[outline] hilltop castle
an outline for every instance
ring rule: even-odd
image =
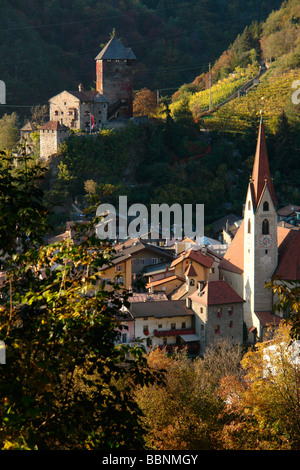
[[[111,39],[96,57],[96,90],[85,90],[81,83],[76,91],[63,91],[49,100],[50,110],[49,121],[40,128],[40,156],[44,161],[57,152],[59,146],[68,136],[70,129],[88,131],[101,129],[105,125],[121,119],[130,119],[133,115],[133,66],[137,58],[131,48],[125,47],[114,34]]]

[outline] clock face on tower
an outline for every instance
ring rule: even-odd
[[[270,248],[272,246],[273,242],[272,236],[269,234],[267,235],[261,235],[261,239],[260,242],[262,247],[265,248]]]

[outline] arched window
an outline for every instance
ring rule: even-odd
[[[250,235],[251,231],[251,221],[252,220],[248,219],[248,232]]]
[[[251,210],[251,201],[249,201],[248,204],[248,210]]]
[[[262,234],[269,234],[269,223],[267,219],[264,219],[264,220],[262,224]]]
[[[269,211],[269,204],[266,200],[263,204],[263,211]]]

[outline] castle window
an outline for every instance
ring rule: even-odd
[[[220,318],[222,315],[222,308],[218,308],[217,312],[217,316]]]
[[[262,234],[269,234],[269,223],[267,219],[264,219],[264,220],[262,224]]]
[[[60,113],[56,110],[54,113],[56,116]]]
[[[250,235],[251,231],[251,221],[252,220],[248,219],[248,232]]]
[[[232,307],[228,307],[228,313],[230,316],[233,315],[233,308]]]
[[[234,322],[230,321],[229,326],[231,328],[233,328],[233,323]]]
[[[266,200],[263,204],[263,211],[269,211],[269,204]]]
[[[215,325],[215,329],[214,327],[215,331],[215,334],[220,334],[220,326],[219,325]]]
[[[195,286],[195,281],[196,280],[192,279],[190,281],[190,286]]]

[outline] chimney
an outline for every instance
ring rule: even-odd
[[[78,89],[80,92],[84,91],[84,88],[82,84],[79,84]]]

